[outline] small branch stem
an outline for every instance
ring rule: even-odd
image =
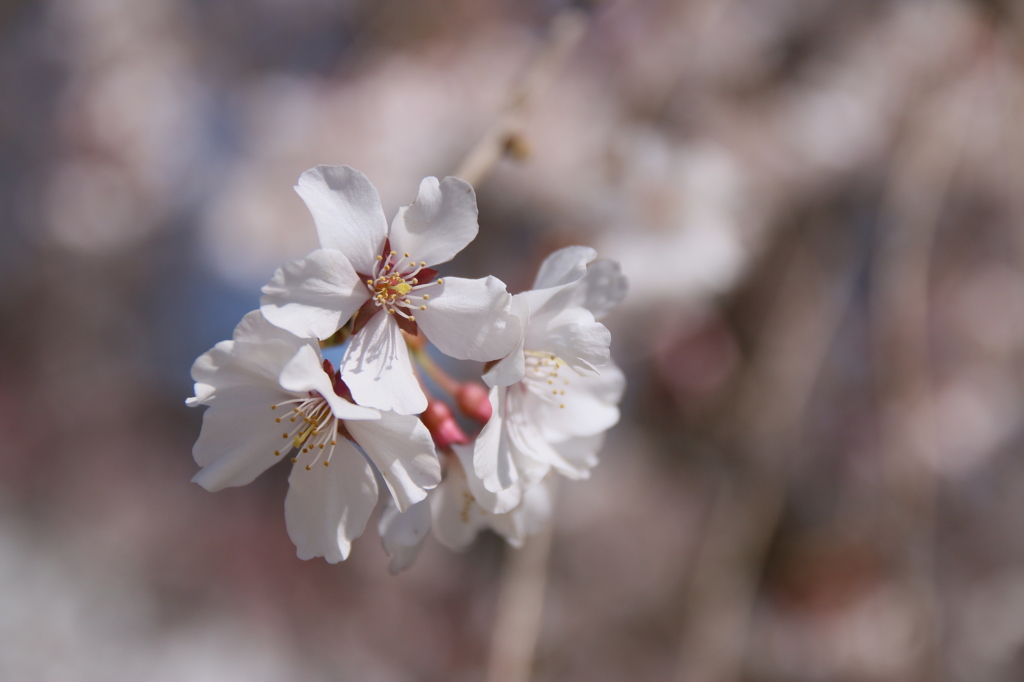
[[[488,663],[486,682],[528,682],[533,665],[534,654],[542,620],[548,561],[552,542],[553,531],[550,524],[544,531],[528,540],[524,548],[506,555]],[[547,85],[582,38],[588,23],[587,13],[579,8],[566,8],[553,18],[548,39],[538,52],[520,79],[510,90],[504,109],[467,154],[454,174],[474,186],[479,184],[505,154],[523,155],[528,146],[517,134],[529,101]],[[423,368],[444,390],[450,392],[454,382],[422,351],[416,355]]]
[[[520,79],[510,90],[504,109],[475,145],[468,152],[453,174],[475,186],[482,180],[507,151],[521,147],[509,143],[516,139],[514,134],[520,129],[525,111],[529,102],[548,85],[569,54],[583,36],[587,23],[587,13],[577,8],[568,8],[555,16],[551,23],[549,38],[536,55]]]
[[[548,565],[553,536],[553,525],[549,524],[542,532],[530,538],[520,550],[507,549],[486,677],[486,682],[526,682],[530,679],[536,646],[541,630]]]
[[[454,396],[460,385],[460,383],[447,374],[429,355],[424,348],[409,347],[417,363],[430,378],[440,388],[447,394]]]

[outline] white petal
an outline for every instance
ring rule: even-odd
[[[384,549],[391,560],[388,570],[394,575],[410,567],[418,554],[431,528],[431,513],[429,501],[424,500],[411,506],[406,512],[400,512],[391,499],[382,512],[378,527]]]
[[[322,248],[343,252],[357,272],[370,274],[377,255],[381,253],[387,234],[387,223],[377,191],[364,174],[347,166],[330,166],[320,165],[303,173],[295,188],[312,214]]]
[[[579,307],[573,307],[548,313],[538,317],[531,317],[524,343],[525,349],[553,353],[579,374],[596,375],[601,367],[609,362],[610,333],[604,325],[595,321],[592,314],[586,309]]]
[[[421,544],[411,546],[396,546],[387,554],[391,560],[388,567],[390,575],[397,575],[411,567],[414,563],[423,545]],[[429,507],[427,507],[428,515],[429,520]],[[422,504],[426,505],[425,500]]]
[[[505,357],[515,348],[521,333],[519,321],[511,312],[511,298],[501,281],[493,277],[474,280],[444,277],[443,284],[429,288],[431,298],[424,310],[415,311],[416,321],[429,340],[446,355],[463,360],[489,361]]]
[[[400,329],[390,315],[382,311],[373,316],[362,330],[354,335],[347,350],[341,365],[342,376],[358,404],[385,410],[392,410],[400,414],[417,414],[426,409],[427,400],[413,372],[408,350]]]
[[[433,535],[444,545],[455,551],[464,550],[473,540],[484,524],[482,510],[476,505],[467,483],[466,474],[458,461],[452,461],[447,470],[445,480],[428,498],[431,507]]]
[[[522,499],[522,490],[520,486],[516,485],[496,493],[488,490],[484,485],[482,480],[475,475],[473,460],[475,454],[473,445],[465,445],[453,444],[452,449],[456,454],[462,466],[469,490],[478,506],[489,513],[500,514],[507,512],[516,507]]]
[[[274,339],[265,342],[227,341],[219,342],[214,348],[197,358],[192,367],[192,377],[195,382],[195,397],[185,401],[190,406],[212,403],[219,394],[232,388],[249,387],[277,389],[277,375],[303,342],[292,336],[292,343]]]
[[[290,442],[282,439],[282,426],[275,422],[275,413],[270,406],[292,396],[272,386],[263,388],[234,387],[220,393],[217,400],[204,412],[202,430],[193,450],[194,459],[202,468],[192,480],[212,492],[228,487],[245,485],[282,458],[291,448]],[[275,450],[281,452],[279,456],[274,455]]]
[[[379,421],[346,421],[345,425],[354,439],[381,473],[400,510],[404,512],[427,495],[425,490],[435,487],[441,480],[441,469],[430,433],[417,417],[400,415],[390,412],[383,412]]]
[[[246,314],[234,329],[232,339],[237,342],[261,343],[266,341],[275,340],[290,344],[296,348],[303,343],[308,343],[310,337],[306,339],[301,338],[269,322],[259,309]]]
[[[327,468],[319,462],[311,462],[315,456],[312,452],[300,454],[289,477],[289,489],[285,502],[285,516],[288,533],[297,548],[297,556],[303,560],[321,556],[332,564],[344,560],[349,554],[351,541],[362,533],[377,501],[377,486],[371,466],[348,441],[340,438]],[[311,465],[311,470],[306,471],[306,465]]]
[[[369,297],[369,292],[345,257],[336,250],[320,249],[303,258],[289,263],[277,270],[269,283],[262,288],[261,313],[272,323],[300,337],[327,338],[345,324],[349,319]]]
[[[470,458],[470,448],[466,446],[455,446],[454,450],[459,457],[458,461],[451,461],[445,481],[429,498],[433,520],[433,533],[442,544],[456,551],[465,550],[482,528],[489,527],[504,537],[511,545],[520,546],[525,538],[541,530],[550,519],[552,503],[548,482],[541,481],[525,492],[520,503],[508,512],[495,514],[489,512],[479,504],[478,491],[472,484],[472,476],[463,465]]]
[[[606,435],[602,432],[595,435],[584,437],[573,438],[554,444],[555,448],[563,458],[578,470],[587,472],[599,463],[597,453],[602,449]]]
[[[590,247],[578,246],[571,246],[556,251],[547,257],[541,266],[532,289],[544,289],[573,283],[581,279],[587,272],[587,264],[597,256],[596,251]]]
[[[211,401],[216,393],[216,384],[219,367],[231,360],[234,341],[220,341],[212,349],[201,355],[194,362],[191,369],[191,376],[194,382],[194,397],[186,398],[186,405],[192,407],[207,404]]]
[[[300,346],[309,342],[271,324],[256,310],[246,314],[236,327],[231,341],[220,342],[211,350],[197,358],[192,368],[196,397],[185,401],[190,406],[209,403],[219,391],[234,386],[251,385],[267,387],[275,384],[277,375]]]
[[[525,376],[526,370],[525,356],[523,350],[523,344],[529,316],[529,303],[520,294],[512,297],[510,312],[518,319],[520,326],[520,331],[516,345],[511,352],[484,374],[482,378],[490,386],[505,386],[513,384],[519,381]]]
[[[581,286],[574,288],[577,303],[591,311],[597,320],[601,319],[624,299],[628,289],[628,280],[621,272],[619,262],[608,260],[600,260],[590,264]]]
[[[507,388],[496,386],[491,388],[489,396],[492,407],[492,416],[484,426],[474,443],[474,454],[472,468],[476,476],[482,481],[485,488],[494,493],[508,489],[514,485],[518,479],[518,473],[509,446],[505,425],[505,409]]]
[[[478,230],[476,197],[473,188],[466,182],[454,177],[447,177],[439,182],[434,176],[422,179],[416,200],[411,204],[400,209],[391,225],[390,238],[392,248],[400,253],[408,252],[412,259],[434,265],[449,261],[476,237]]]
[[[530,417],[547,439],[554,442],[570,437],[590,436],[607,430],[618,422],[620,414],[617,406],[620,401],[625,382],[624,376],[617,366],[610,363],[601,369],[601,376],[570,377],[567,384],[559,383],[565,394],[558,396],[558,403],[531,394],[527,400]]]
[[[534,283],[533,289],[519,294],[528,300],[531,313],[535,315],[543,309],[552,298],[569,289],[575,289],[588,272],[587,264],[596,257],[596,251],[589,247],[574,246],[561,249],[551,254],[542,264]],[[558,297],[563,302],[555,305],[562,309],[570,301],[564,294]]]
[[[590,262],[586,269],[586,275],[580,280],[560,287],[530,291],[522,293],[530,300],[531,310],[535,315],[545,310],[556,310],[577,307],[589,309],[596,319],[601,319],[624,299],[628,286],[627,279],[621,273],[619,263],[609,260]]]
[[[520,485],[526,490],[547,474],[546,467],[553,467],[566,476],[573,479],[585,478],[589,470],[578,467],[574,463],[564,459],[547,438],[543,435],[527,410],[524,409],[519,395],[511,395],[508,404],[505,427],[510,449],[522,475],[521,479],[527,479],[527,475],[533,480],[521,480]],[[514,386],[510,392],[519,388]],[[527,469],[527,464],[533,465]]]
[[[296,354],[283,369],[279,378],[280,386],[289,391],[300,394],[312,391],[319,393],[327,402],[336,418],[347,420],[377,420],[382,417],[378,410],[356,405],[335,394],[333,387],[333,381],[324,370],[322,366],[322,358],[318,350],[306,344]]]
[[[531,487],[525,492],[522,503],[514,510],[507,514],[493,517],[491,527],[505,538],[513,547],[520,547],[527,537],[537,534],[549,523],[551,517],[553,505],[553,477],[549,476],[538,484]]]

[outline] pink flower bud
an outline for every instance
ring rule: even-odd
[[[470,418],[481,423],[485,423],[491,418],[492,408],[489,398],[487,389],[478,383],[470,382],[460,385],[455,394],[456,403],[461,413]]]
[[[447,404],[439,400],[430,400],[426,409],[420,418],[431,434],[437,446],[442,449],[447,448],[456,443],[461,444],[469,443],[469,439],[455,420],[452,412]]]

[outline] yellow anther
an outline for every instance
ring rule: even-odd
[[[282,419],[280,418],[276,418],[275,421],[277,423],[281,423]]]
[[[553,380],[550,379],[548,380],[547,381],[548,384],[552,384],[554,383]]]
[[[429,294],[425,294],[423,297],[424,300],[429,300],[430,298]]]
[[[418,308],[421,310],[425,310],[426,308],[426,306],[424,305],[422,305]]]
[[[295,457],[291,457],[293,458],[290,458],[291,463],[293,463],[293,464],[297,462],[297,459]]]
[[[333,446],[334,445],[336,445],[336,441],[334,440],[332,440],[330,444]]]
[[[426,265],[427,264],[423,261],[421,261],[420,264],[421,267],[425,267]]]
[[[559,407],[561,408],[565,408],[565,405],[564,404],[560,404]]]
[[[274,410],[278,407],[277,406],[276,404],[271,406],[271,409]]]
[[[312,470],[310,465],[306,465],[305,468],[308,471]]]
[[[409,258],[410,256],[411,255],[407,252],[403,254],[405,258]]]
[[[276,456],[280,456],[280,451],[276,450],[274,452],[275,457]]]
[[[408,318],[410,322],[414,322],[415,321],[415,317],[411,315]]]
[[[376,257],[378,261],[381,261],[383,259],[381,255],[379,255]]]
[[[397,252],[393,250],[390,253],[391,256],[397,255]]]
[[[286,434],[288,433],[282,434],[282,436],[285,440],[286,439],[288,438],[288,434]]]
[[[323,464],[325,467],[329,466],[329,461],[324,461]]]
[[[443,279],[438,279],[437,282],[439,284],[443,284]]]
[[[552,390],[553,394],[558,395],[558,390]]]

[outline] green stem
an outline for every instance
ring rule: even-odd
[[[451,377],[439,366],[436,363],[423,348],[417,348],[409,347],[415,360],[429,377],[435,383],[445,392],[454,396],[461,384]]]

